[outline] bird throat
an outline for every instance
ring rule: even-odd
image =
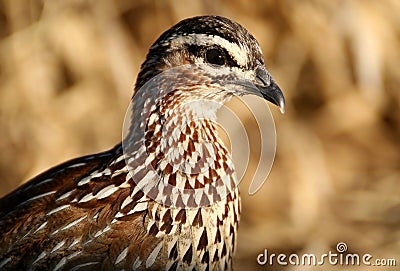
[[[234,170],[234,166],[228,151],[218,134],[215,113],[220,105],[216,103],[210,103],[200,100],[185,100],[182,94],[172,93],[150,108],[148,114],[142,117],[139,131],[145,134],[140,136],[131,135],[135,144],[130,144],[127,161],[131,169],[132,178],[138,186],[142,188],[145,194],[157,202],[169,206],[181,208],[195,208],[212,205],[228,195],[237,188],[237,181]],[[139,136],[145,140],[138,140]],[[135,159],[130,159],[130,155]]]
[[[214,270],[219,266],[220,270],[230,269],[235,246],[237,229],[239,221],[240,209],[240,202],[238,184],[230,154],[218,134],[215,113],[219,106],[211,104],[206,105],[198,100],[189,100],[181,93],[173,92],[155,102],[144,95],[133,107],[133,115],[131,122],[131,130],[127,137],[130,140],[124,149],[125,160],[130,172],[129,180],[133,189],[130,201],[134,200],[137,194],[151,200],[147,205],[148,214],[144,220],[146,231],[157,238],[178,240],[181,247],[178,251],[178,256],[188,268],[196,263],[202,266],[211,263]],[[134,108],[146,108],[146,114],[136,114]],[[134,210],[122,210],[121,216],[131,213]],[[201,108],[209,109],[204,112]]]

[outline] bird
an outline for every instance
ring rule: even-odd
[[[73,159],[45,171],[0,199],[0,270],[232,270],[241,210],[240,196],[233,162],[227,148],[218,135],[215,113],[221,105],[235,95],[256,95],[276,105],[284,112],[285,102],[283,93],[266,68],[260,45],[250,32],[239,24],[227,18],[213,15],[188,18],[179,22],[163,33],[150,48],[138,74],[131,103],[127,132],[121,143],[106,151]]]

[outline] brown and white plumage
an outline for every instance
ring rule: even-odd
[[[240,212],[240,200],[234,168],[228,151],[218,136],[214,118],[218,106],[204,107],[204,101],[222,103],[234,95],[256,94],[284,108],[283,95],[266,70],[259,45],[252,35],[239,25],[225,18],[214,16],[203,16],[184,20],[161,35],[151,48],[139,74],[133,99],[130,129],[123,144],[118,145],[109,151],[72,160],[46,171],[0,200],[0,270],[231,270]],[[152,84],[168,87],[169,94],[152,88]],[[174,73],[164,72],[172,69]]]

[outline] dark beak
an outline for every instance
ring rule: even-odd
[[[263,65],[259,65],[256,69],[255,74],[256,72],[256,80],[255,85],[260,92],[263,98],[278,106],[279,107],[281,112],[284,113],[285,111],[285,99],[283,94],[281,90],[278,85],[274,81],[269,73]]]

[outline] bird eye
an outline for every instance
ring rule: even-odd
[[[221,66],[225,64],[225,60],[223,52],[220,51],[220,50],[213,48],[212,49],[208,49],[205,53],[205,58],[208,63]]]

